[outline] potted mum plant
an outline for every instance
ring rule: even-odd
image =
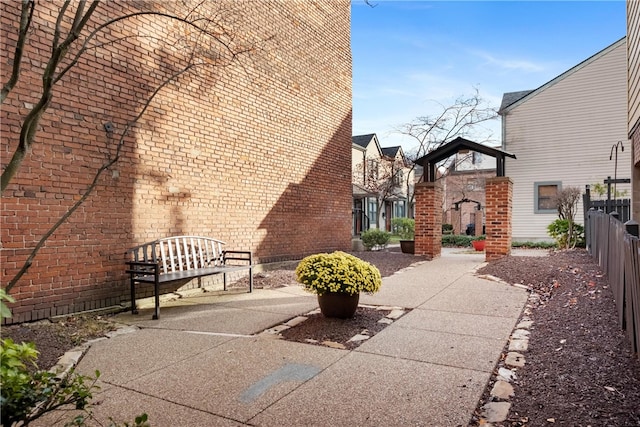
[[[339,251],[331,253],[323,253],[311,255],[301,260],[295,271],[297,280],[306,291],[317,294],[321,312],[327,317],[348,318],[353,317],[357,308],[361,292],[372,294],[378,291],[381,285],[381,276],[377,267],[352,255]]]
[[[486,237],[485,235],[481,235],[474,238],[471,243],[472,243],[473,248],[477,251],[483,251],[485,248],[485,243]]]

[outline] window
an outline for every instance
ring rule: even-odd
[[[374,198],[374,200],[369,200],[368,205],[368,212],[369,220],[371,225],[377,225],[377,202]]]
[[[555,197],[561,188],[561,182],[557,181],[553,182],[540,182],[534,183],[534,213],[542,214],[551,213],[553,214],[557,213],[557,207]]]
[[[397,169],[393,175],[392,180],[392,184],[396,186],[399,186],[403,184],[403,180],[404,176],[402,169]]]
[[[394,218],[401,218],[406,216],[405,203],[405,201],[397,201],[393,203],[394,205]]]
[[[373,159],[369,159],[367,160],[366,171],[366,175],[367,179],[372,180],[377,180],[378,178],[378,164],[377,160]]]

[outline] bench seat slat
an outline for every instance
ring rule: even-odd
[[[201,268],[194,270],[188,270],[178,271],[171,273],[163,274],[159,275],[159,283],[166,283],[185,279],[189,279],[211,275],[222,273],[226,273],[243,270],[247,270],[248,266],[227,266],[225,267],[213,267]],[[139,282],[149,283],[153,283],[155,282],[153,274],[147,275],[136,275],[135,280]]]

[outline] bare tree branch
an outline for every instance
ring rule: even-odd
[[[18,39],[14,53],[12,71],[12,73],[8,81],[4,84],[1,92],[0,93],[0,104],[2,104],[19,79],[22,58],[24,51],[24,46],[26,42],[29,29],[32,21],[35,4],[33,0],[23,0],[18,34]]]
[[[447,106],[437,103],[441,107],[441,111],[435,115],[419,117],[410,122],[401,125],[395,130],[400,134],[410,137],[417,143],[414,149],[408,151],[407,158],[411,161],[410,172],[407,176],[407,180],[412,176],[415,169],[415,161],[436,149],[458,137],[468,137],[476,127],[486,122],[497,118],[497,113],[495,109],[487,106],[476,88],[474,94],[467,97],[462,96],[456,99],[452,105]],[[412,205],[415,195],[410,190],[413,183],[407,181],[408,201]]]
[[[97,185],[102,174],[119,160],[122,149],[125,143],[125,139],[129,131],[143,116],[154,99],[163,88],[200,64],[190,64],[161,83],[147,99],[138,115],[130,122],[126,126],[120,135],[114,156],[107,161],[97,170],[91,183],[85,190],[82,195],[49,229],[40,239],[29,255],[21,268],[5,287],[6,292],[9,293],[31,266],[35,257],[51,236],[86,200],[94,190]]]
[[[176,46],[176,51],[179,51],[182,65],[176,70],[167,72],[150,95],[141,101],[141,109],[121,132],[113,155],[108,158],[95,173],[91,182],[83,192],[81,197],[43,234],[28,256],[21,268],[5,287],[7,293],[14,287],[29,269],[38,253],[57,229],[83,204],[96,188],[103,173],[119,160],[129,131],[143,116],[155,98],[167,85],[175,83],[192,71],[205,67],[217,67],[232,64],[241,55],[252,52],[258,41],[244,44],[236,42],[236,35],[223,24],[223,15],[218,16],[220,22],[215,22],[204,17],[199,17],[196,10],[204,0],[186,13],[186,18],[159,11],[146,11],[127,14],[113,18],[99,25],[90,32],[68,63],[61,70],[57,71],[63,62],[66,55],[87,25],[100,1],[94,0],[87,9],[85,0],[78,2],[69,34],[63,36],[62,23],[70,5],[77,4],[67,0],[59,9],[51,45],[51,53],[42,75],[42,91],[38,102],[23,119],[19,141],[12,158],[1,174],[1,191],[5,190],[17,172],[23,160],[34,141],[41,117],[46,112],[53,97],[53,88],[67,72],[74,67],[85,52],[122,40],[123,38],[101,43],[91,44],[97,34],[117,22],[141,16],[154,16],[181,23],[194,30],[194,34],[186,33],[182,40],[184,46]],[[16,49],[16,55],[21,57],[33,12],[33,2],[24,0],[21,18],[21,38]],[[17,57],[14,60],[14,74],[3,90],[3,97],[7,95],[19,79],[19,61]],[[220,55],[212,51],[214,45],[221,48],[224,54]]]
[[[203,38],[207,37],[213,40],[227,52],[227,59],[207,55],[208,59],[218,65],[233,62],[238,56],[253,51],[254,44],[234,47],[230,41],[235,37],[221,23],[199,18],[192,21],[172,14],[156,11],[145,11],[127,14],[109,20],[99,25],[88,34],[79,50],[67,65],[56,75],[56,70],[62,62],[72,43],[76,41],[98,5],[100,1],[94,0],[84,15],[82,14],[86,1],[79,2],[70,34],[61,42],[61,23],[71,1],[66,1],[61,8],[57,20],[52,45],[52,52],[43,75],[42,96],[23,121],[19,143],[0,177],[0,194],[3,193],[17,172],[26,154],[33,143],[39,123],[53,96],[53,86],[71,69],[76,65],[81,57],[89,48],[89,44],[99,32],[118,22],[140,16],[151,16],[167,18],[173,21],[185,24],[196,30],[196,43],[200,43]],[[191,54],[195,54],[197,49],[199,54],[205,53],[199,44],[193,44],[194,48]],[[193,7],[186,16],[195,14]],[[207,25],[197,25],[198,22]],[[213,29],[207,28],[211,24]]]

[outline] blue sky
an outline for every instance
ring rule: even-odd
[[[362,0],[352,0],[351,37],[353,60],[353,135],[376,133],[383,147],[401,145],[406,151],[416,144],[394,131],[398,126],[421,116],[436,114],[443,109],[437,103],[450,106],[459,96],[472,96],[475,87],[491,107],[499,107],[503,93],[537,88],[623,37],[626,33],[626,6],[624,1],[495,1],[408,1],[370,0],[375,7],[370,7]],[[478,141],[489,137],[496,144],[500,144],[500,121],[496,120],[478,131]]]

